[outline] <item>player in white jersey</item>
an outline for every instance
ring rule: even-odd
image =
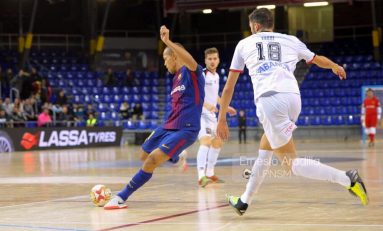
[[[206,68],[204,72],[205,76],[205,95],[201,118],[201,128],[198,137],[200,145],[197,155],[198,182],[201,187],[205,187],[207,184],[212,182],[217,183],[223,183],[224,181],[216,176],[214,170],[222,145],[222,140],[216,136],[217,119],[216,114],[218,111],[217,106],[220,102],[219,91],[219,75],[217,72],[217,68],[220,62],[218,50],[214,47],[204,50]],[[232,107],[228,107],[228,113],[232,116],[236,114],[236,110]]]
[[[246,65],[253,84],[255,102],[257,110],[257,115],[264,129],[264,134],[261,139],[260,144],[259,155],[254,164],[244,193],[239,197],[231,196],[227,197],[230,204],[240,216],[244,213],[251,202],[253,196],[258,190],[270,166],[273,153],[277,156],[281,163],[289,169],[294,175],[320,180],[325,180],[345,186],[351,193],[360,198],[362,204],[367,205],[368,201],[367,192],[357,170],[342,171],[323,164],[316,160],[297,157],[292,135],[296,127],[295,123],[301,110],[301,102],[298,84],[293,74],[297,62],[303,59],[309,63],[313,63],[322,68],[331,69],[341,80],[346,78],[346,74],[343,68],[325,57],[313,54],[297,37],[273,32],[274,19],[270,10],[263,8],[253,11],[249,16],[249,25],[253,34],[239,42],[235,50],[230,69],[229,76],[222,94],[220,111],[218,120],[217,135],[224,140],[228,139],[229,133],[226,118],[226,111],[232,97],[235,85],[240,73]]]

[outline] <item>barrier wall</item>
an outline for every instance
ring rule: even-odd
[[[122,134],[122,127],[91,127],[89,128],[8,128],[0,129],[0,152],[24,151],[29,150],[67,149],[72,148],[97,147],[118,146],[120,145]]]

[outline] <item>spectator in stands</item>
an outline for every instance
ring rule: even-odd
[[[97,124],[97,120],[94,115],[93,113],[90,113],[86,122],[86,126],[89,127],[95,127]]]
[[[22,113],[19,108],[18,106],[14,106],[13,109],[12,113],[10,117],[13,124],[13,127],[23,127],[24,125],[25,120]]]
[[[247,125],[246,124],[246,117],[245,112],[244,110],[240,110],[238,118],[238,122],[239,134],[238,132],[239,138],[239,144],[243,143],[242,142],[242,135],[243,137],[244,143],[246,143],[246,136],[247,138],[246,129]]]
[[[116,77],[115,77],[112,69],[110,68],[108,68],[106,73],[105,74],[103,78],[103,81],[104,85],[109,86],[113,86],[116,82]]]
[[[12,108],[17,108],[20,113],[23,113],[23,102],[19,99],[21,98],[15,98]]]
[[[2,98],[0,96],[0,110],[4,110],[3,103],[4,103]]]
[[[74,121],[79,122],[80,122],[84,121],[85,115],[85,113],[83,107],[82,107],[77,104],[73,104],[73,111]]]
[[[8,118],[7,114],[6,114],[5,110],[1,109],[0,110],[0,127],[3,128],[7,127],[7,123],[9,119]]]
[[[90,113],[91,114],[95,115],[95,110],[93,109],[93,105],[92,104],[88,104],[87,107],[86,113],[86,117],[89,117]]]
[[[124,79],[123,80],[123,84],[124,86],[133,87],[135,82],[134,76],[132,71],[130,71],[132,70],[128,68],[125,73]]]
[[[18,74],[13,77],[10,82],[10,87],[16,89],[19,97],[23,89],[23,84],[24,76],[25,74],[23,69],[20,69]]]
[[[26,121],[36,121],[37,118],[36,115],[35,109],[32,103],[32,98],[29,98],[25,100],[23,107],[23,115]]]
[[[13,104],[11,102],[9,97],[8,97],[6,98],[5,99],[3,105],[3,109],[4,109],[7,115],[11,115],[13,110]]]
[[[41,114],[39,114],[37,122],[38,127],[50,127],[52,123],[52,121],[51,117],[49,113],[49,108],[45,106],[44,106]]]
[[[60,90],[60,91],[57,97],[56,104],[60,106],[67,105],[68,100],[67,99],[67,95],[66,97],[65,92],[64,90]]]
[[[120,116],[123,120],[127,120],[131,119],[132,115],[129,105],[127,102],[125,102],[121,104],[120,109]]]
[[[41,103],[44,103],[49,101],[52,94],[52,90],[48,80],[44,79],[42,79],[41,90],[39,94],[40,95],[39,98],[41,99]]]
[[[33,82],[31,77],[29,73],[25,72],[23,72],[22,77],[22,87],[20,93],[20,97],[23,101],[24,100],[28,98],[32,95],[33,89]]]
[[[59,126],[66,127],[71,127],[73,123],[74,118],[73,117],[72,113],[68,110],[68,106],[64,105],[62,108],[62,111],[58,114],[57,119],[59,121],[58,124]]]
[[[133,121],[140,120],[144,120],[143,111],[141,104],[137,103],[137,105],[136,103],[133,109],[132,118],[133,116]]]
[[[37,71],[37,69],[33,67],[32,66],[31,73],[31,78],[33,89],[33,94],[35,94],[41,91],[42,79],[42,78]]]

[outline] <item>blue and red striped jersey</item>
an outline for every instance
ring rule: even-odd
[[[173,84],[171,94],[171,109],[168,113],[166,117],[165,123],[163,125],[163,129],[185,129],[199,131],[200,129],[200,118],[201,116],[205,93],[204,92],[205,80],[203,74],[203,69],[199,64],[196,71],[190,71],[186,66],[182,66],[173,77]]]

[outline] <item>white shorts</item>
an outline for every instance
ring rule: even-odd
[[[298,127],[295,124],[299,116],[301,109],[301,99],[299,94],[293,93],[277,93],[272,95],[264,97],[259,97],[256,102],[257,111],[256,112],[258,117],[260,121],[263,126],[265,134],[272,148],[275,149],[279,148],[288,143],[292,136],[293,131]]]
[[[198,135],[198,139],[205,136],[216,136],[217,120],[217,118],[215,114],[206,114],[204,112],[201,116],[201,128]]]

